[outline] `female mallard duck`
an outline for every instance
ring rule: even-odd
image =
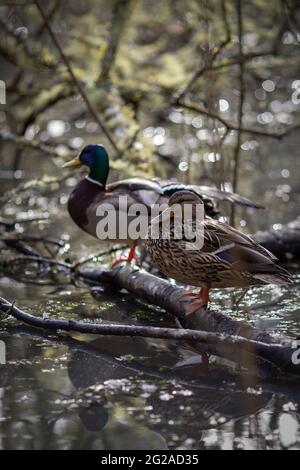
[[[97,237],[96,227],[100,217],[97,213],[97,209],[102,203],[110,204],[119,212],[119,206],[120,196],[127,196],[127,208],[136,203],[141,203],[149,209],[155,204],[166,203],[171,195],[182,189],[193,189],[202,199],[207,214],[214,217],[218,214],[214,204],[210,198],[228,201],[255,208],[263,207],[237,194],[203,186],[188,186],[174,182],[162,182],[158,180],[150,180],[138,178],[123,180],[107,184],[107,180],[109,173],[109,158],[106,149],[101,145],[87,145],[76,158],[66,163],[63,167],[77,167],[85,164],[89,169],[89,173],[76,187],[71,194],[68,203],[68,211],[74,222],[82,229],[93,236]],[[137,241],[126,238],[118,237],[114,240],[109,241],[128,244],[132,247],[125,261],[131,261],[134,257]],[[117,262],[125,260],[121,258]]]
[[[200,293],[196,294],[187,292],[182,295],[191,297],[194,301],[187,306],[186,313],[192,313],[209,303],[209,288],[245,287],[266,284],[283,284],[291,282],[291,277],[288,272],[274,263],[276,259],[271,253],[246,235],[226,224],[208,217],[196,221],[197,207],[202,201],[197,194],[191,191],[180,191],[171,196],[168,203],[169,208],[151,221],[146,242],[147,251],[155,264],[162,273],[184,284],[201,287]],[[190,249],[187,244],[188,240],[184,235],[187,223],[195,234],[195,230],[199,230],[199,221],[203,230],[203,244],[201,249]],[[180,205],[182,217],[179,222],[181,239],[173,235],[177,233],[178,222],[174,210],[174,205]],[[163,221],[168,222],[170,228],[169,235],[166,239]],[[186,211],[186,207],[190,208],[189,216]],[[158,231],[154,237],[155,230],[158,226]]]

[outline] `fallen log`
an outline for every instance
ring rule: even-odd
[[[134,267],[126,265],[117,267],[111,270],[79,269],[77,274],[87,283],[105,283],[116,288],[124,289],[133,294],[135,298],[143,302],[155,305],[173,314],[183,327],[188,329],[221,334],[227,337],[238,337],[250,340],[249,348],[229,348],[222,341],[209,344],[202,342],[200,336],[198,341],[193,341],[193,346],[201,352],[205,352],[228,359],[244,367],[253,374],[263,377],[276,374],[280,372],[289,373],[300,376],[300,365],[293,363],[292,359],[296,350],[296,342],[289,338],[277,338],[244,322],[235,320],[214,309],[199,309],[194,315],[186,316],[183,303],[180,302],[181,288],[165,280]],[[261,349],[261,344],[277,346],[273,349],[268,347]]]
[[[278,230],[259,231],[254,235],[254,239],[270,251],[282,262],[300,261],[300,216],[298,218],[284,225]]]

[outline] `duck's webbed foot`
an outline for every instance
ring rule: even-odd
[[[119,264],[123,262],[129,263],[134,260],[137,261],[138,258],[137,257],[135,252],[137,247],[138,243],[139,242],[135,241],[128,254],[127,259],[126,257],[122,257],[116,258],[113,262],[111,266],[111,268],[113,268]]]
[[[209,293],[209,288],[205,287],[204,287],[197,293],[189,292],[185,292],[180,295],[180,301],[185,303],[185,312],[187,316],[188,316],[195,313],[200,309],[204,307],[206,308],[209,302],[210,302]],[[184,300],[188,298],[188,301]]]

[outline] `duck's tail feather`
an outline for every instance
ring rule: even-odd
[[[254,274],[253,277],[267,284],[273,284],[282,285],[289,284],[293,283],[291,274],[289,272],[277,265],[274,265],[274,273],[265,273]]]
[[[264,209],[264,206],[253,201],[236,193],[228,191],[219,190],[219,189],[206,186],[194,185],[188,185],[186,189],[190,189],[202,195],[215,199],[222,201],[228,201],[234,204],[238,204],[240,205],[257,209]]]
[[[220,190],[212,187],[199,185],[187,185],[182,183],[166,181],[159,181],[165,195],[170,196],[174,193],[178,191],[185,190],[191,190],[195,192],[202,197],[206,197],[222,201],[228,201],[232,203],[241,205],[257,209],[263,209],[264,206],[238,194],[233,192]]]

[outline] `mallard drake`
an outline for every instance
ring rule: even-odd
[[[276,257],[248,236],[226,224],[206,216],[200,220],[196,220],[197,205],[204,204],[197,194],[191,191],[179,191],[170,197],[167,209],[150,222],[146,244],[146,248],[153,262],[163,274],[183,284],[201,287],[200,293],[183,292],[182,300],[187,297],[195,300],[187,305],[187,313],[191,313],[208,304],[209,300],[209,290],[213,288],[246,287],[267,284],[283,284],[291,282],[291,277],[289,273],[275,263]],[[186,243],[191,241],[184,235],[185,224],[189,225],[194,234],[201,228],[203,232],[202,247],[192,250]],[[178,231],[175,224],[179,222],[174,214],[174,205],[179,205],[183,215],[179,221],[181,239],[178,238]],[[164,231],[164,221],[168,223],[170,227],[169,236]],[[185,208],[190,207],[190,218]],[[177,232],[173,232],[175,227]]]
[[[101,145],[87,145],[76,158],[64,164],[64,168],[78,167],[85,164],[89,169],[89,173],[84,179],[80,181],[71,194],[68,201],[68,211],[74,222],[82,229],[93,236],[97,237],[96,228],[99,218],[96,213],[98,207],[105,203],[111,204],[118,212],[120,195],[127,196],[128,207],[135,203],[141,203],[150,209],[154,204],[166,203],[171,195],[182,189],[193,189],[201,197],[208,215],[216,217],[218,213],[212,199],[224,200],[250,207],[261,208],[261,206],[236,194],[204,186],[189,186],[173,181],[150,180],[139,178],[126,179],[107,184],[107,180],[109,173],[109,157],[105,148]],[[134,258],[137,241],[121,237],[109,241],[128,244],[131,248],[128,257],[124,260],[129,261]],[[123,257],[117,261],[124,261]]]

